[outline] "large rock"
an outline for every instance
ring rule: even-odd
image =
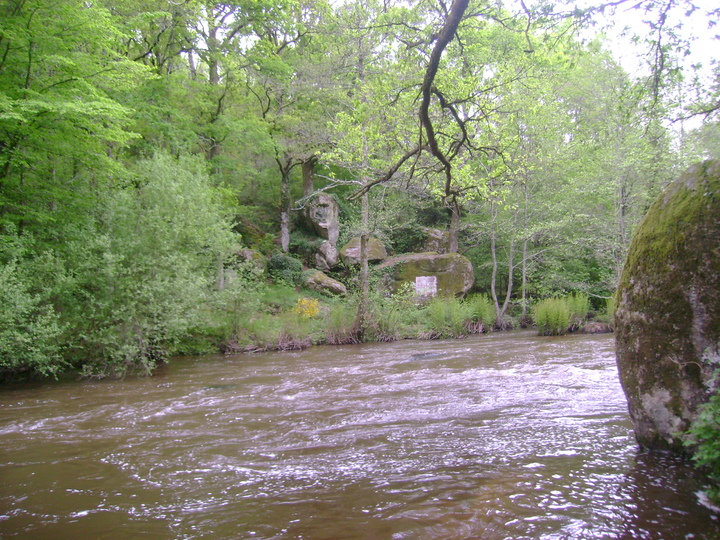
[[[444,254],[450,252],[450,235],[449,231],[445,230],[429,228],[424,228],[423,231],[427,236],[422,251],[427,252],[436,252],[440,254]]]
[[[355,265],[360,263],[360,237],[353,237],[340,251],[340,257],[347,266]],[[377,262],[385,260],[388,255],[385,245],[378,238],[368,237],[368,262]]]
[[[339,232],[339,206],[332,195],[324,194],[319,194],[306,204],[304,211],[305,218],[314,229],[318,235],[327,240],[334,246],[337,244]]]
[[[396,291],[404,284],[408,283],[415,286],[419,283],[417,278],[435,278],[433,281],[436,285],[437,295],[446,296],[464,296],[470,289],[474,283],[474,272],[472,264],[466,257],[456,253],[439,254],[435,252],[408,254],[399,256],[388,259],[378,266],[378,270],[388,270],[391,290]],[[421,295],[427,293],[418,291]]]
[[[328,276],[321,271],[317,270],[308,276],[306,283],[309,288],[317,291],[331,295],[343,295],[347,294],[347,290],[344,284]]]
[[[709,161],[691,168],[669,187],[653,204],[633,237],[617,293],[615,321],[618,369],[638,441],[642,446],[683,452],[682,435],[697,416],[698,407],[707,401],[718,382],[711,376],[720,365],[720,161]]]
[[[317,253],[315,255],[316,267],[322,271],[327,271],[337,266],[339,259],[339,252],[335,246],[329,241],[327,240],[322,242]]]

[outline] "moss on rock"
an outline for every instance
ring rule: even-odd
[[[310,272],[306,279],[306,284],[310,289],[333,296],[338,295],[343,296],[347,294],[347,290],[344,284],[328,276],[319,270],[315,270]]]
[[[354,237],[340,250],[339,254],[344,264],[348,266],[360,264],[360,259],[361,237]],[[367,246],[368,252],[368,262],[377,262],[386,259],[388,255],[384,244],[378,238],[369,237]]]
[[[474,283],[474,273],[472,263],[465,256],[455,253],[439,254],[435,252],[409,254],[391,258],[379,265],[378,270],[387,272],[390,278],[390,286],[393,291],[398,290],[403,284],[408,283],[414,284],[417,277],[428,276],[436,276],[438,294],[444,296],[462,296],[468,292]]]
[[[638,442],[645,447],[683,451],[683,435],[697,415],[698,407],[709,399],[714,372],[720,365],[720,162],[713,159],[690,168],[654,202],[633,237],[617,291],[615,319],[618,367]]]

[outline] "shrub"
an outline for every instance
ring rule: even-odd
[[[392,227],[388,232],[389,242],[395,253],[409,253],[417,251],[419,246],[422,246],[427,240],[427,234],[419,224],[413,223]]]
[[[301,261],[285,254],[275,252],[268,261],[268,274],[277,282],[281,282],[291,286],[296,286],[302,284],[302,277],[303,267]]]
[[[434,337],[459,337],[467,334],[466,322],[472,318],[471,305],[454,298],[439,297],[432,300],[428,305],[425,310],[428,329]]]
[[[357,303],[354,299],[350,301],[337,302],[330,307],[324,319],[325,325],[325,341],[330,344],[357,343],[358,339],[355,325],[357,314]]]
[[[94,377],[119,376],[130,370],[148,373],[173,350],[181,338],[189,333],[197,323],[198,314],[207,305],[218,270],[218,261],[231,252],[238,240],[231,228],[230,210],[222,193],[213,187],[199,159],[177,159],[161,155],[138,164],[136,185],[108,192],[102,206],[104,212],[96,230],[90,230],[65,246],[69,274],[73,280],[58,300],[71,331],[64,336],[68,342],[65,355],[75,363],[83,365],[84,374]]]
[[[319,301],[317,299],[303,298],[299,298],[294,308],[293,307],[293,312],[300,316],[301,318],[308,319],[317,317],[320,311]]]
[[[575,330],[583,325],[589,311],[590,305],[588,296],[580,293],[575,293],[566,297],[565,299],[568,309],[570,321],[570,326]]]
[[[8,264],[0,267],[0,377],[12,377],[20,374],[54,376],[64,364],[60,355],[58,340],[61,330],[58,316],[50,305],[44,303],[41,297],[28,291],[28,282],[19,275],[16,261],[12,261]]]
[[[698,415],[687,434],[685,445],[694,448],[693,460],[701,467],[705,468],[713,485],[708,488],[707,495],[714,504],[720,504],[720,392],[716,391],[708,402],[699,409]]]
[[[570,321],[570,310],[566,299],[560,298],[548,298],[537,303],[533,308],[533,319],[538,329],[539,335],[562,335],[567,332]]]
[[[588,296],[580,293],[575,293],[566,297],[569,313],[571,318],[580,319],[585,319],[590,308],[590,305]]]
[[[289,247],[291,252],[295,255],[306,265],[311,267],[315,265],[315,256],[318,251],[322,241],[315,236],[308,236],[299,232],[295,231],[290,235],[290,243]]]
[[[496,315],[494,307],[487,295],[483,294],[479,294],[468,298],[466,302],[468,306],[469,315],[476,331],[486,331],[494,326],[496,319]]]

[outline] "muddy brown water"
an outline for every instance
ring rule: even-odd
[[[317,347],[301,352],[174,359],[153,378],[103,382],[59,382],[0,389],[0,537],[70,539],[237,539],[720,539],[719,519],[697,499],[704,480],[687,463],[671,456],[642,453],[635,444],[615,366],[612,335],[542,338],[525,331],[484,335],[456,341],[403,342],[337,347]]]

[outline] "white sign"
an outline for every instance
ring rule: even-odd
[[[431,296],[437,296],[437,276],[418,276],[415,280],[415,290],[417,295],[426,297]]]

